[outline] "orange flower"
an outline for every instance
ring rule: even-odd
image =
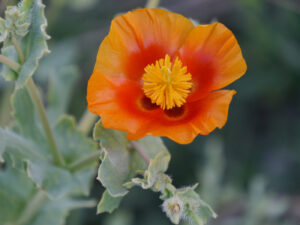
[[[104,127],[111,128],[128,132],[128,139],[133,140],[141,138],[146,135],[161,136],[166,136],[175,141],[182,144],[190,143],[198,134],[207,135],[217,127],[222,129],[227,119],[229,105],[233,96],[236,92],[232,90],[219,90],[242,76],[246,70],[246,64],[242,56],[241,50],[232,32],[220,23],[194,26],[190,20],[178,14],[159,9],[139,9],[114,18],[109,33],[100,46],[93,74],[89,80],[87,98],[89,110],[94,113],[100,115]]]

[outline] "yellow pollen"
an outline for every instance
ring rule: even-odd
[[[173,64],[170,59],[169,54],[164,57],[156,61],[155,64],[150,64],[145,67],[145,72],[142,78],[143,82],[143,90],[146,96],[151,99],[151,102],[156,104],[162,108],[163,110],[167,109],[167,110],[171,109],[175,107],[181,107],[186,101],[187,97],[191,91],[192,83],[192,77],[190,73],[187,73],[187,67],[185,66],[183,67],[181,62],[177,56]]]

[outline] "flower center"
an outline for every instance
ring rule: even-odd
[[[171,109],[175,107],[181,107],[186,101],[187,97],[191,91],[192,83],[192,77],[190,73],[187,73],[187,67],[185,66],[183,67],[181,62],[177,56],[173,64],[170,59],[169,54],[164,57],[156,61],[155,64],[149,64],[144,68],[145,72],[142,78],[143,82],[143,90],[145,95],[150,98],[152,103],[159,105],[163,110],[167,109],[167,110]]]

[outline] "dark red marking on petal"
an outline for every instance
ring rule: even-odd
[[[143,96],[142,100],[141,98],[140,100],[140,104],[142,108],[149,111],[154,110],[159,108],[159,106],[151,102],[151,99],[147,98],[149,97]]]
[[[165,115],[169,118],[174,119],[180,119],[185,115],[186,111],[185,107],[183,106],[179,107],[175,107],[171,109],[167,110],[164,111]]]

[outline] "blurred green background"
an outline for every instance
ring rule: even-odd
[[[166,139],[165,141],[172,155],[171,165],[168,173],[174,178],[175,186],[190,185],[196,182],[200,184],[198,189],[203,199],[212,205],[219,216],[217,220],[210,221],[210,225],[300,225],[300,4],[298,0],[162,0],[160,6],[203,23],[209,23],[215,20],[222,22],[234,32],[240,44],[248,66],[247,74],[228,88],[238,91],[231,105],[227,125],[221,130],[216,130],[208,136],[199,136],[191,145],[181,146]],[[37,74],[37,78],[41,85],[45,84],[46,78],[53,69],[68,65],[77,65],[80,76],[72,96],[69,112],[79,118],[86,107],[86,85],[94,65],[99,45],[108,32],[111,19],[117,14],[140,7],[144,7],[146,1],[138,0],[44,0],[49,26],[47,30],[52,38],[48,43],[52,54],[45,57]],[[136,188],[123,201],[119,210],[110,215],[96,216],[96,208],[72,211],[67,220],[67,225],[151,225],[155,224],[166,225],[171,224],[161,210],[157,194]],[[5,126],[10,124],[9,97],[14,86],[0,78],[0,125]],[[100,199],[103,189],[96,180],[92,192],[92,198]],[[0,14],[2,17],[7,3],[15,5],[16,1],[0,0]]]

